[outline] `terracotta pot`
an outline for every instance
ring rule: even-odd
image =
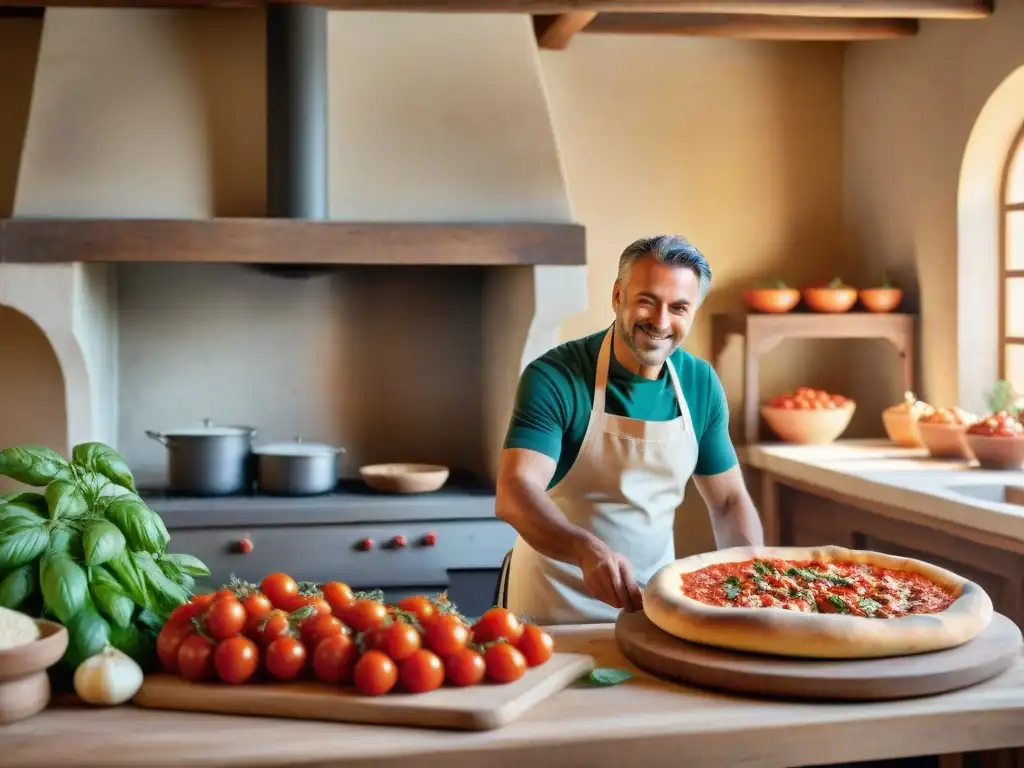
[[[768,425],[783,441],[798,444],[826,444],[834,442],[847,428],[855,411],[855,405],[851,402],[844,406],[833,409],[807,410],[799,410],[761,406],[761,413]]]
[[[802,294],[804,301],[812,311],[822,313],[843,313],[849,311],[857,301],[858,295],[857,289],[850,287],[834,288],[817,287],[803,289]]]
[[[888,313],[897,309],[903,299],[904,293],[900,288],[877,288],[860,289],[859,294],[860,302],[868,312],[879,313]]]
[[[932,457],[939,458],[966,459],[970,458],[961,437],[968,426],[963,424],[952,424],[934,423],[918,420],[915,425],[917,433],[922,444]]]
[[[1024,470],[1024,438],[1005,437],[974,435],[964,432],[962,438],[965,447],[969,453],[970,457],[977,461],[981,468],[1001,470]]]
[[[800,299],[800,292],[796,289],[747,289],[743,291],[743,296],[748,308],[756,312],[779,314],[789,312],[796,306]]]
[[[887,435],[892,443],[898,446],[908,448],[919,448],[923,446],[917,428],[917,418],[904,411],[898,410],[898,406],[891,409],[886,409],[882,414],[883,424]]]

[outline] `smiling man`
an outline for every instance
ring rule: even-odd
[[[674,519],[691,476],[709,510],[718,548],[764,543],[760,521],[746,488],[728,432],[728,410],[722,386],[711,365],[680,348],[711,285],[711,271],[704,256],[684,237],[666,235],[638,240],[623,250],[611,298],[616,320],[610,328],[558,346],[531,363],[522,374],[499,468],[496,514],[515,528],[519,536],[500,576],[499,603],[542,624],[614,621],[618,612],[642,609],[641,588],[660,567],[675,559]]]

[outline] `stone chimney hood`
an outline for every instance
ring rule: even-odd
[[[68,137],[60,134],[85,111],[111,108],[89,100],[89,92],[67,95],[88,86],[74,71],[73,57],[83,57],[82,66],[96,65],[91,78],[122,78],[103,57],[83,47],[109,45],[110,28],[131,21],[152,38],[156,64],[166,66],[174,35],[154,25],[161,11],[52,10],[46,17],[14,218],[0,220],[0,263],[137,262],[214,262],[268,265],[584,265],[585,261],[584,227],[567,220],[568,207],[551,217],[526,202],[523,215],[500,209],[488,216],[470,210],[468,220],[457,209],[444,213],[414,210],[407,215],[378,189],[376,206],[355,199],[374,184],[373,160],[389,152],[387,135],[374,142],[372,116],[352,127],[348,110],[364,115],[377,108],[395,114],[398,99],[423,96],[426,88],[439,88],[438,78],[408,87],[383,87],[375,72],[362,84],[328,84],[332,72],[344,80],[353,70],[350,63],[373,52],[348,53],[340,47],[361,42],[349,28],[372,22],[372,14],[339,14],[332,31],[326,8],[297,5],[269,5],[265,11],[266,108],[264,118],[266,133],[265,216],[224,217],[192,187],[190,201],[178,206],[161,202],[127,211],[121,189],[120,203],[108,205],[109,215],[97,215],[105,185],[118,186],[88,144],[103,138],[72,130]],[[522,157],[504,160],[507,169],[532,156],[547,167],[549,189],[552,169],[568,201],[537,63],[519,67],[519,80],[532,81],[526,107],[541,149],[518,146],[516,138],[494,132],[494,154],[510,143]],[[474,75],[467,75],[467,94],[437,95],[458,102],[449,131],[458,133],[467,109],[486,110],[501,101],[473,105]],[[329,156],[335,152],[367,159],[344,159],[343,166],[356,166],[363,176],[351,179]],[[503,124],[509,132],[521,132],[523,120],[510,113],[519,103],[505,108]],[[421,187],[412,193],[429,200],[434,182],[421,176],[405,183]],[[399,142],[408,142],[419,128],[414,106]],[[193,138],[190,161],[202,172],[202,137]],[[135,194],[149,195],[143,184],[163,184],[163,180],[134,178]],[[181,151],[156,142],[152,152],[168,152],[168,166]],[[154,54],[139,48],[140,68]],[[106,12],[135,18],[112,22]],[[485,182],[500,189],[504,180],[492,177]],[[523,40],[533,42],[524,17]],[[124,87],[124,100],[140,99]],[[149,128],[146,116],[130,118]],[[332,206],[333,194],[347,199]],[[331,113],[329,99],[340,100]],[[527,196],[531,182],[520,186]]]

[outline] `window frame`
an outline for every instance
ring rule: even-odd
[[[1008,380],[1009,376],[1008,364],[1009,352],[1012,347],[1024,347],[1024,336],[1008,336],[1008,293],[1009,281],[1015,279],[1024,279],[1024,268],[1010,269],[1009,219],[1012,214],[1024,212],[1024,199],[1011,201],[1009,195],[1012,171],[1018,161],[1024,164],[1024,124],[1015,136],[1005,160],[1002,172],[999,197],[1000,205],[999,241],[998,298],[999,314],[998,318],[999,348],[998,374],[1000,379]]]

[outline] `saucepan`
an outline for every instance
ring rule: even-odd
[[[251,442],[257,431],[254,427],[214,425],[210,419],[204,419],[202,426],[159,432],[147,430],[146,434],[168,448],[169,491],[202,495],[226,495],[248,491],[251,485]]]
[[[314,442],[308,442],[297,436],[293,441],[264,445],[253,449],[257,464],[257,483],[260,492],[275,495],[303,496],[329,493],[335,490],[339,480],[338,463],[339,455],[345,453],[345,448]]]

